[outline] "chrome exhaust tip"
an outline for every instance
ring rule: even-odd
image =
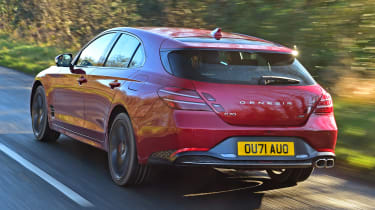
[[[326,168],[333,168],[334,166],[334,161],[335,163],[334,159],[330,158],[331,159],[327,159],[326,166]]]
[[[316,160],[314,164],[316,168],[326,168],[327,166],[327,160],[325,159],[320,159]]]

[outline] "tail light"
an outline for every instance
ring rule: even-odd
[[[176,109],[186,110],[207,111],[211,111],[211,109],[199,95],[196,91],[192,90],[185,89],[173,87],[165,87],[161,89],[158,92],[159,97],[170,107]]]
[[[333,104],[332,99],[330,94],[325,91],[324,91],[322,96],[316,107],[315,112],[316,113],[320,114],[331,113],[333,112]]]

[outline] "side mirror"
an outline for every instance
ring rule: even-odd
[[[63,53],[65,54],[61,54],[55,57],[55,62],[58,67],[70,67],[72,64],[71,63],[73,59],[73,58],[72,54],[68,53]]]

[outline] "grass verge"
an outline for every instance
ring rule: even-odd
[[[49,46],[26,43],[18,41],[11,39],[8,35],[0,34],[0,65],[3,66],[21,71],[30,74],[35,75],[42,70],[54,64],[54,58],[55,56],[64,52],[64,50],[55,47]]]
[[[334,100],[335,107],[335,115],[339,131],[336,152],[337,158],[342,164],[344,163],[358,169],[363,169],[375,175],[375,105],[371,104],[366,104],[356,101],[352,101],[341,99]]]

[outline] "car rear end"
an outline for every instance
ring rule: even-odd
[[[264,169],[293,168],[308,168],[315,167],[324,168],[334,167],[334,152],[337,136],[337,128],[333,113],[333,106],[331,96],[321,87],[314,80],[308,72],[296,58],[293,50],[267,42],[236,39],[222,39],[218,41],[213,41],[208,38],[182,38],[163,43],[160,53],[165,70],[174,77],[190,80],[193,85],[188,88],[181,86],[170,86],[159,89],[158,94],[161,100],[173,110],[174,123],[176,127],[176,138],[178,148],[168,153],[160,152],[170,161],[178,165],[203,165],[219,167]]]

